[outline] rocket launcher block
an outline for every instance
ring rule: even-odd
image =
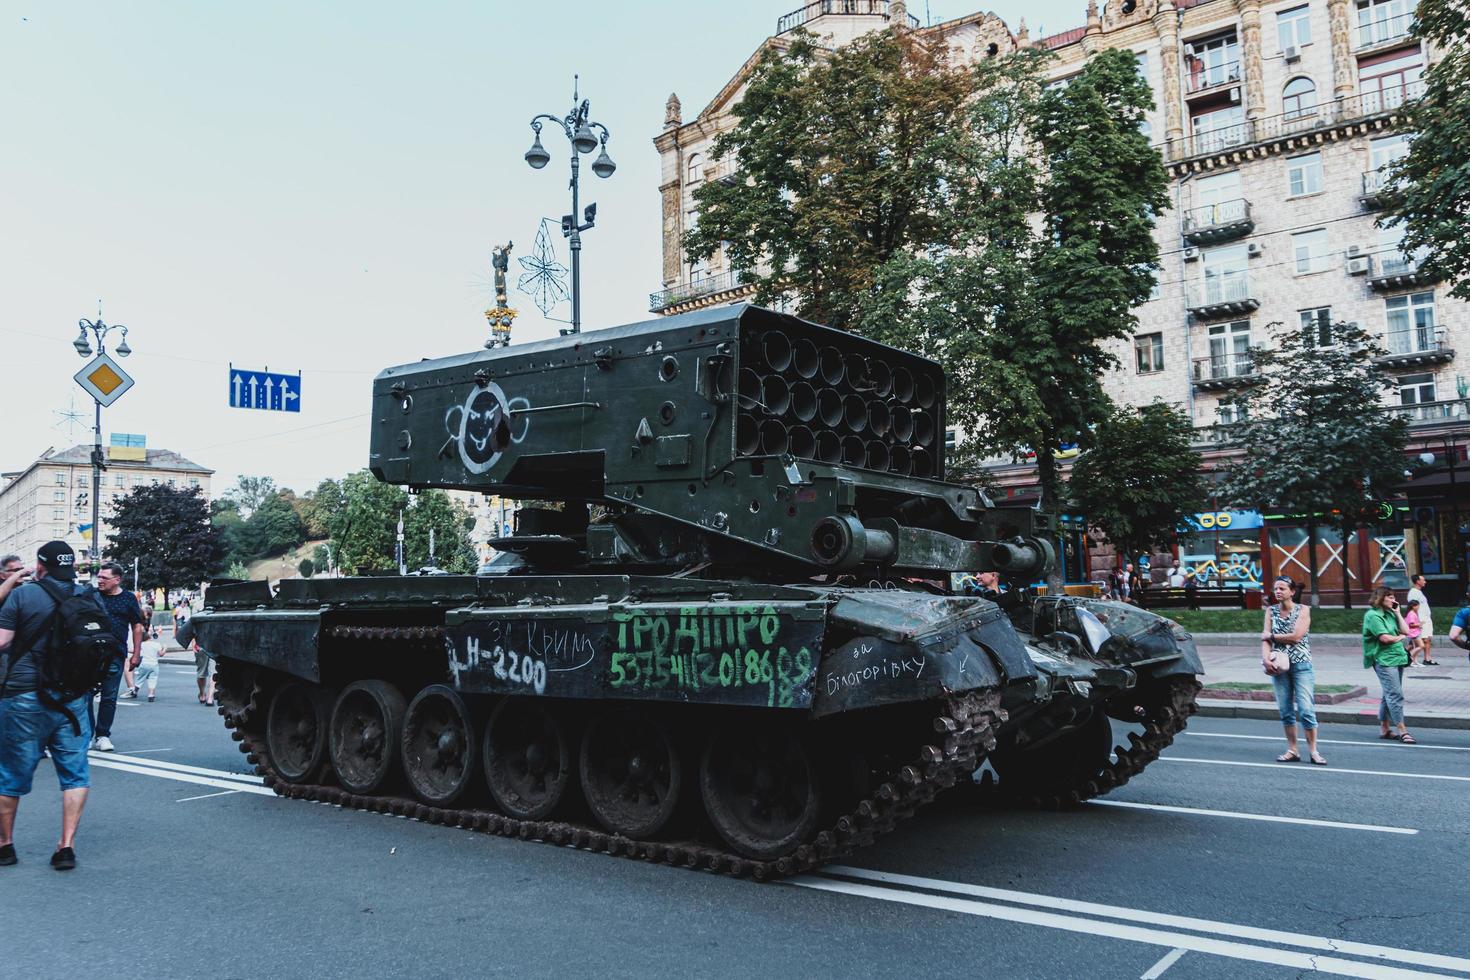
[[[877,566],[909,571],[998,570],[1020,579],[1040,576],[1052,560],[1045,521],[1031,511],[998,511],[974,488],[945,483],[945,378],[937,363],[872,341],[755,306],[734,305],[537,342],[424,361],[383,370],[374,381],[370,469],[381,480],[411,487],[464,489],[514,498],[602,504],[614,517],[584,529],[589,563],[636,563],[680,547],[670,541],[695,534],[738,563],[783,561],[825,571]]]

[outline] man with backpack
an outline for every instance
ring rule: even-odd
[[[64,541],[50,541],[39,549],[34,581],[15,589],[0,608],[0,649],[5,655],[0,666],[0,867],[17,863],[12,834],[20,797],[28,794],[44,748],[51,753],[62,793],[62,835],[50,863],[59,871],[77,867],[73,841],[88,794],[89,772],[87,753],[92,729],[87,710],[92,692],[119,651],[106,612],[96,592],[75,584],[75,553]]]

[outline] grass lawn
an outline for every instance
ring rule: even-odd
[[[1213,682],[1205,685],[1210,688],[1224,690],[1250,691],[1273,690],[1273,685],[1269,682],[1261,683],[1251,682],[1227,681],[1229,682]],[[1345,693],[1359,689],[1357,686],[1344,684],[1329,684],[1327,685],[1317,685],[1314,690],[1319,693],[1330,694]]]
[[[1174,620],[1193,633],[1259,633],[1263,623],[1262,611],[1231,609],[1206,609],[1198,610],[1166,609],[1158,610],[1159,614]],[[1312,612],[1311,634],[1360,634],[1365,609],[1322,608]]]

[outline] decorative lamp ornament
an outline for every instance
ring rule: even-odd
[[[523,159],[534,169],[542,169],[550,162],[550,155],[539,139],[540,128],[538,124],[535,128],[535,136],[532,147],[525,154]]]
[[[608,154],[604,144],[601,152],[597,159],[593,162],[592,167],[593,172],[600,178],[608,178],[615,172],[616,168],[615,164]]]

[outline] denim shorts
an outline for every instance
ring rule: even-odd
[[[43,705],[35,691],[0,699],[0,796],[21,797],[31,792],[33,776],[42,756],[43,748],[49,749],[62,791],[89,787],[88,749],[92,734],[87,708],[88,697],[80,697],[66,704],[79,721],[80,734],[74,734],[70,721],[62,711]]]

